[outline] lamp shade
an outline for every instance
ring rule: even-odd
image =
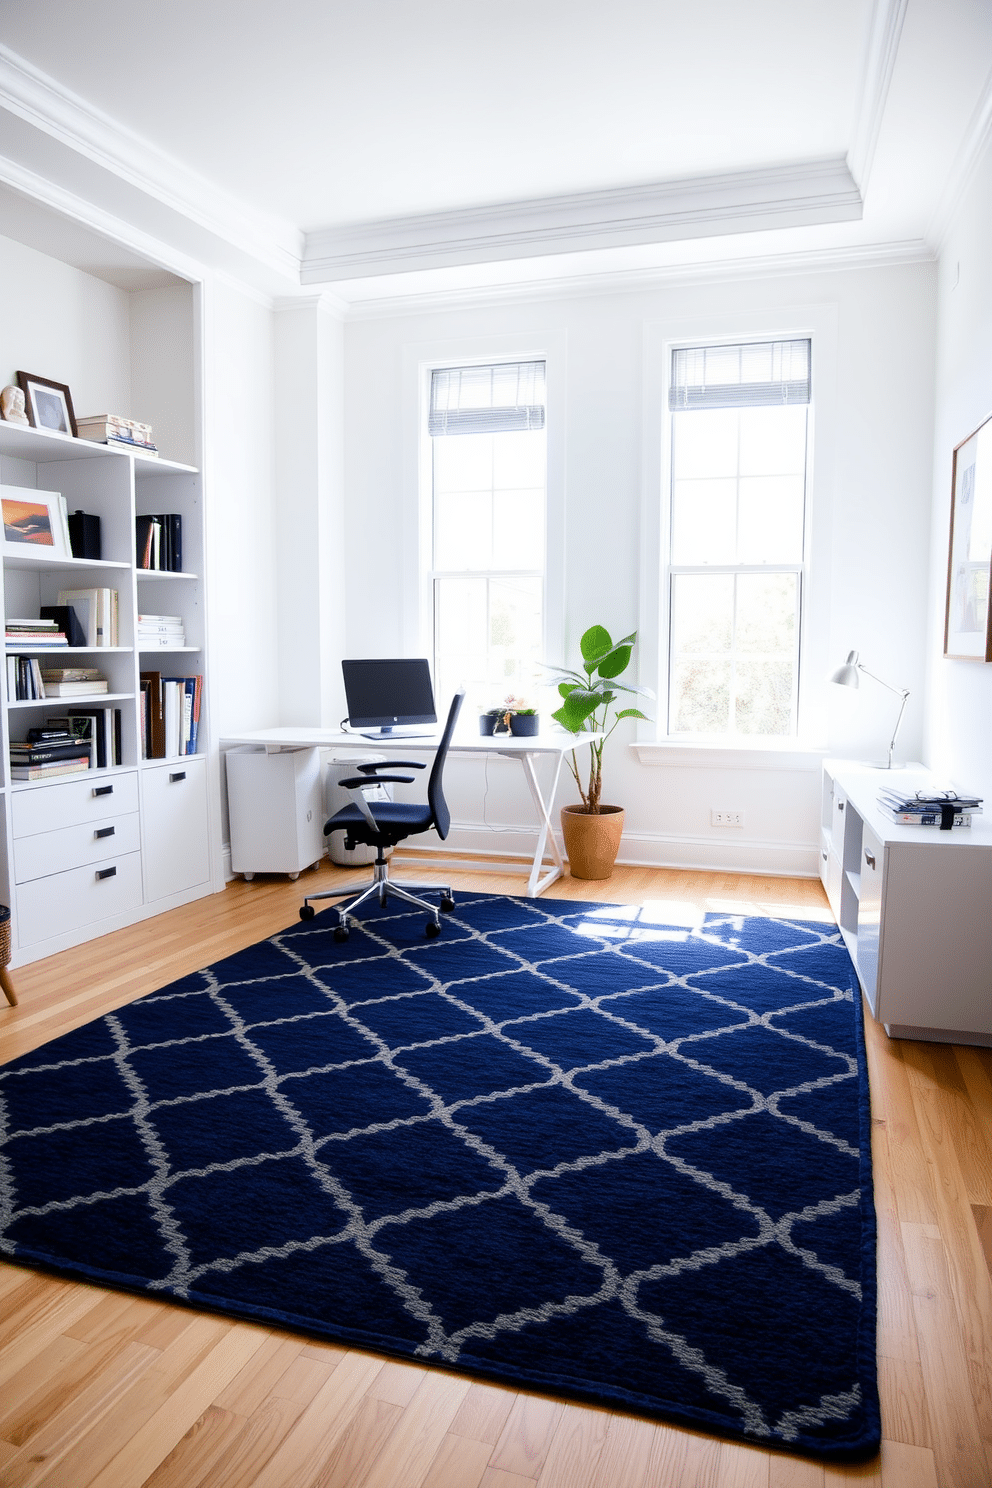
[[[839,685],[857,688],[859,687],[859,677],[858,668],[859,652],[853,649],[848,655],[846,662],[835,671],[830,678],[831,682]]]

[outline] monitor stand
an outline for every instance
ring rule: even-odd
[[[437,739],[437,731],[428,733],[411,732],[401,728],[397,729],[390,725],[369,731],[363,730],[358,731],[362,737],[373,741],[377,740],[396,739],[402,740],[411,739]]]

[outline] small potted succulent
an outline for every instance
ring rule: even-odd
[[[531,736],[539,733],[539,716],[536,710],[511,694],[504,701],[500,707],[485,712],[480,715],[480,733],[484,736],[505,733],[510,733],[517,736]]]

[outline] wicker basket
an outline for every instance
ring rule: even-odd
[[[11,915],[9,907],[0,905],[0,966],[7,966],[10,960],[11,950]]]

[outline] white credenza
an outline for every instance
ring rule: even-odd
[[[877,810],[877,791],[884,784],[914,789],[942,784],[918,764],[891,772],[838,760],[824,761],[820,872],[823,884],[872,1012],[890,1036],[992,1046],[992,820],[976,815],[970,828],[941,829],[896,825]]]

